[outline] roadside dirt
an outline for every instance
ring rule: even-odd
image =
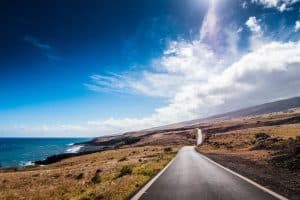
[[[197,147],[197,150],[219,163],[235,171],[284,196],[290,199],[300,199],[300,155],[299,157],[300,141],[299,133],[300,124],[286,124],[288,125],[261,127],[251,128],[247,129],[232,131],[224,133],[212,134],[208,136],[202,146]]]

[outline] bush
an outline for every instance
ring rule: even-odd
[[[128,160],[127,159],[127,157],[125,156],[123,157],[118,160],[120,162]]]
[[[101,177],[98,171],[98,169],[95,174],[92,178],[92,180],[91,178],[92,183],[97,184],[95,183],[100,183],[101,181]]]
[[[261,132],[260,133],[256,133],[255,135],[255,139],[260,140],[264,140],[270,137],[271,136],[265,133]]]
[[[271,160],[271,163],[278,167],[280,167],[288,169],[292,171],[296,170],[300,168],[300,138],[298,137],[294,138],[290,138],[281,142],[283,143],[283,147],[275,154],[274,155]]]
[[[77,180],[79,180],[83,178],[84,177],[84,173],[80,173],[74,178]]]
[[[164,151],[167,152],[171,152],[172,150],[172,148],[171,147],[168,147],[164,148]]]
[[[125,165],[125,167],[124,165],[120,171],[120,173],[118,177],[122,177],[123,176],[132,174],[132,168],[134,167],[127,165]]]
[[[147,176],[151,177],[158,173],[158,171],[160,170],[151,168],[148,166],[142,165],[140,166],[135,169],[135,173],[145,176]]]

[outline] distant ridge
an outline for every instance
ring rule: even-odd
[[[209,117],[206,119],[224,118],[243,117],[254,115],[267,114],[267,113],[278,112],[294,108],[300,107],[300,97],[295,97],[287,99],[286,99],[268,103],[263,104],[246,108],[241,109],[234,111],[229,112],[222,114]]]
[[[200,124],[209,122],[210,120],[221,119],[226,119],[264,114],[283,111],[294,108],[300,107],[300,97],[294,97],[292,98],[286,99],[254,106],[233,111],[222,114],[216,115],[206,118],[198,119],[176,123],[158,127],[155,127],[148,129],[133,131],[117,135],[104,136],[95,138],[91,141],[84,143],[87,144],[92,144],[92,146],[98,145],[102,146],[108,146],[129,144],[134,143],[138,141],[143,137],[148,136],[146,135],[156,134],[160,132],[184,130],[186,129],[190,129],[194,127],[198,127]]]
[[[186,126],[190,126],[196,124],[209,120],[220,119],[226,119],[230,118],[243,117],[255,115],[265,114],[274,112],[278,112],[294,108],[300,107],[300,97],[295,97],[291,98],[262,104],[245,108],[224,113],[215,115],[205,118],[198,119],[176,123],[158,127],[156,127],[144,130],[145,131],[165,130],[167,129],[178,128]]]

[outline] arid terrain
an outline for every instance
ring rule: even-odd
[[[203,145],[196,147],[198,151],[206,155],[215,161],[253,180],[268,188],[269,188],[291,199],[299,199],[300,195],[300,159],[299,155],[300,145],[300,122],[292,123],[288,119],[293,120],[298,116],[299,110],[291,110],[289,111],[269,114],[265,115],[255,116],[248,118],[242,118],[234,120],[227,120],[215,123],[215,128],[206,130],[211,134],[206,134],[206,139]],[[287,123],[267,126],[252,126],[251,124],[256,121],[257,124],[265,124],[282,121]],[[236,127],[241,126],[240,129]]]
[[[125,148],[116,150],[111,150],[67,159],[47,166],[29,168],[16,170],[5,170],[0,173],[0,199],[14,200],[19,199],[104,199],[128,199],[137,190],[141,187],[152,177],[164,167],[174,156],[179,147],[146,146],[142,147]]]

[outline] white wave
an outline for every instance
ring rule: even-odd
[[[75,153],[79,152],[79,150],[84,146],[76,145],[74,146],[73,146],[67,149],[66,152],[69,153]]]
[[[75,144],[73,143],[69,143],[68,146],[73,146]]]
[[[19,165],[21,166],[25,166],[23,167],[27,166],[31,166],[35,165],[35,163],[31,161],[28,161],[24,162],[26,161],[21,161]]]

